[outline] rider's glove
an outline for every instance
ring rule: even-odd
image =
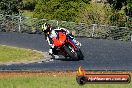
[[[75,40],[73,35],[71,34],[73,33],[69,33],[68,35],[70,38]]]

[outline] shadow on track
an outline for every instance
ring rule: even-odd
[[[62,57],[61,58],[57,58],[54,60],[66,61],[76,61],[85,60],[83,59],[78,59],[80,60],[70,58],[66,58]]]

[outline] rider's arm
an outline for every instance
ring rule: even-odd
[[[48,43],[53,49],[54,46],[52,38],[48,37],[47,38]]]

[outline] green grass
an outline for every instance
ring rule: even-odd
[[[33,17],[33,12],[32,11],[24,10],[23,11],[22,15],[26,16],[27,17]]]
[[[0,46],[0,63],[7,62],[18,62],[27,61],[39,59],[44,57],[43,56],[42,54],[35,51],[29,50],[31,49],[18,48],[9,46],[1,45]]]
[[[82,86],[78,85],[75,79],[75,77],[27,77],[23,76],[25,77],[20,77],[4,78],[0,78],[0,88],[131,88],[132,86],[131,82],[130,84],[86,84]]]

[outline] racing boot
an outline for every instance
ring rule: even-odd
[[[49,50],[49,55],[53,56],[52,57],[51,60],[53,60],[59,58],[59,56],[58,55],[54,55],[53,50],[51,47]]]

